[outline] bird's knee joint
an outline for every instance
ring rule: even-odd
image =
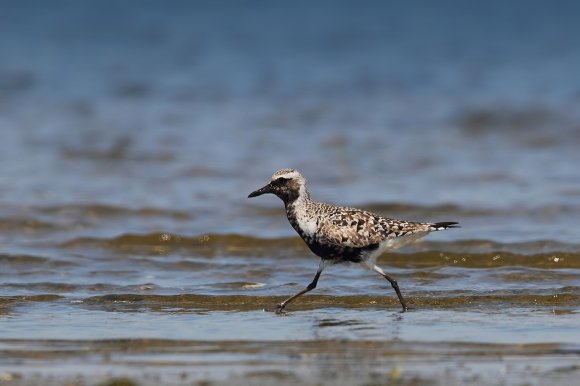
[[[315,289],[317,284],[314,282],[312,283],[310,283],[307,287],[308,290],[311,290]]]

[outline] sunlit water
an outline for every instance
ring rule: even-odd
[[[573,384],[579,373],[580,335],[580,176],[579,83],[575,81],[580,63],[579,7],[572,1],[553,7],[534,2],[465,4],[449,2],[418,5],[309,3],[286,5],[234,3],[225,8],[209,4],[137,2],[72,2],[5,3],[0,14],[0,293],[0,382],[59,384],[63,379],[96,384],[124,375],[144,384],[177,384],[207,381],[228,384],[346,384]],[[385,216],[422,221],[459,221],[462,227],[433,235],[378,262],[398,280],[412,310],[404,315],[388,282],[357,266],[334,266],[325,271],[316,290],[290,305],[285,318],[263,311],[308,284],[319,264],[290,227],[277,197],[245,198],[281,167],[297,167],[308,177],[312,198],[371,210]]]

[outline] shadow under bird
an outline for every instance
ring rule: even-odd
[[[295,169],[281,169],[273,174],[269,184],[249,194],[249,198],[271,193],[279,197],[284,203],[288,220],[313,253],[321,257],[319,267],[312,282],[305,288],[277,305],[274,311],[278,314],[283,313],[286,306],[300,296],[316,288],[320,275],[326,266],[346,262],[363,264],[375,271],[390,282],[398,297],[404,313],[408,308],[396,280],[376,265],[376,260],[383,252],[395,249],[421,238],[432,232],[458,227],[456,222],[446,222],[428,223],[412,222],[382,217],[367,211],[312,201],[307,188],[305,177]]]

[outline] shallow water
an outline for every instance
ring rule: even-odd
[[[114,384],[115,380],[141,384],[211,384],[573,385],[580,374],[580,202],[580,130],[578,69],[580,65],[580,10],[575,2],[561,2],[557,9],[538,2],[489,2],[469,5],[452,1],[422,4],[371,3],[367,8],[345,2],[300,2],[285,6],[259,2],[220,5],[191,3],[56,1],[6,3],[0,13],[0,322],[0,384]],[[280,167],[297,167],[308,177],[312,198],[363,208],[386,216],[421,221],[460,221],[462,228],[436,233],[378,261],[396,279],[412,310],[404,314],[390,285],[379,276],[357,266],[334,266],[324,271],[317,290],[291,304],[283,317],[262,311],[309,284],[319,264],[288,224],[277,197],[245,198]]]

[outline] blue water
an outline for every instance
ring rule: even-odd
[[[266,181],[274,170],[288,166],[299,168],[310,178],[312,191],[321,199],[356,205],[369,202],[452,203],[463,206],[536,208],[547,205],[576,206],[580,192],[578,165],[580,83],[576,81],[580,60],[579,8],[575,2],[562,2],[553,7],[540,2],[489,2],[468,5],[460,1],[408,4],[389,2],[334,2],[278,4],[254,2],[216,4],[145,2],[60,1],[4,3],[0,26],[0,85],[3,89],[0,128],[4,133],[0,151],[3,201],[12,204],[102,202],[125,206],[194,209],[246,204],[243,193]]]

